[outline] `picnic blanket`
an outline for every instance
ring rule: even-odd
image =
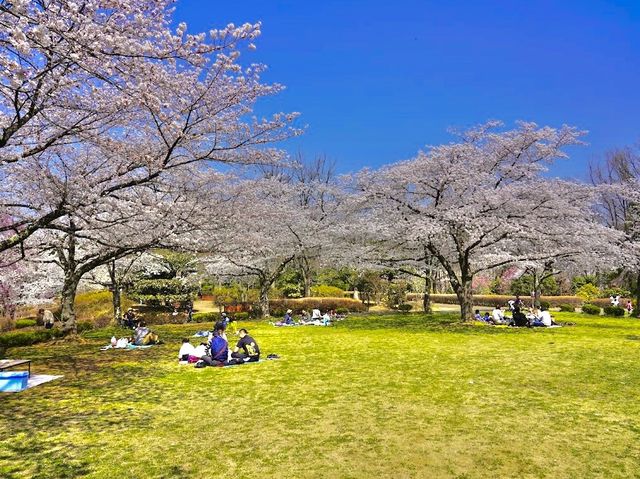
[[[210,333],[209,331],[198,331],[191,337],[208,337]]]
[[[57,376],[55,375],[36,375],[32,374],[28,380],[27,386],[25,390],[63,377],[62,375]],[[6,391],[9,392],[22,392],[20,391]]]

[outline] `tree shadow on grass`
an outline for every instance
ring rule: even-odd
[[[125,434],[128,430],[146,427],[153,419],[148,405],[161,402],[166,389],[161,379],[167,372],[153,367],[160,357],[166,356],[166,351],[152,349],[137,351],[98,351],[99,344],[67,345],[56,344],[25,348],[16,351],[22,357],[30,357],[33,361],[35,373],[63,375],[63,378],[19,393],[0,395],[0,439],[0,477],[14,478],[35,477],[67,478],[87,475],[91,461],[85,458],[95,453],[96,443],[84,443],[86,435],[99,431],[108,431],[112,435]],[[66,444],[69,433],[78,443]],[[19,469],[13,468],[14,463],[19,465]]]
[[[351,317],[336,324],[336,328],[354,330],[401,330],[405,332],[432,332],[453,333],[473,335],[500,334],[528,331],[532,331],[527,328],[516,328],[494,327],[487,325],[460,321],[458,314],[445,314],[429,315],[422,313],[408,313],[393,315],[372,315]]]

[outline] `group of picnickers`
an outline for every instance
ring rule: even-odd
[[[524,301],[516,294],[516,298],[508,301],[508,307],[512,316],[507,316],[500,305],[496,305],[491,313],[487,312],[483,315],[476,309],[474,319],[493,325],[502,325],[514,327],[546,327],[557,326],[552,316],[546,307],[542,306],[539,308],[531,308],[525,313]]]
[[[244,328],[237,329],[235,321],[223,312],[221,320],[216,322],[213,329],[207,336],[207,340],[194,347],[188,338],[184,338],[178,356],[179,362],[194,363],[196,368],[201,368],[209,366],[228,366],[260,361],[260,349],[254,338],[249,335],[248,331]],[[236,334],[240,338],[231,351],[227,334]]]

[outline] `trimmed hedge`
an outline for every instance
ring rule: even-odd
[[[28,346],[63,336],[62,329],[52,329],[48,330],[44,330],[24,331],[6,333],[1,335],[0,336],[0,349],[12,347]]]
[[[624,316],[626,310],[622,307],[618,306],[610,306],[612,305],[604,307],[604,314],[607,316],[621,317]]]
[[[564,303],[559,305],[560,311],[565,312],[575,312],[575,308],[573,305]]]
[[[270,301],[271,316],[279,316],[284,315],[287,309],[291,309],[295,314],[299,314],[303,310],[309,312],[313,309],[320,309],[321,311],[345,309],[349,312],[362,312],[367,310],[366,306],[361,302],[357,300],[348,298],[331,298],[310,297],[298,299],[276,299]]]
[[[398,306],[398,310],[405,313],[410,311],[413,307],[411,304],[404,303],[399,305]]]
[[[591,304],[584,304],[582,307],[582,312],[591,315],[600,315],[601,310],[600,306],[595,305]]]
[[[219,313],[209,312],[204,312],[200,313],[194,313],[192,317],[193,321],[194,322],[198,323],[207,322],[213,322],[218,321],[221,317]]]
[[[34,319],[17,319],[15,322],[15,329],[19,329],[36,326],[38,322]]]

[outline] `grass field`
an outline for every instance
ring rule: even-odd
[[[165,325],[156,328],[166,343],[145,351],[98,351],[99,346],[107,343],[113,330],[92,331],[84,343],[57,343],[8,350],[8,357],[34,359],[34,373],[63,374],[64,378],[20,393],[0,395],[0,477],[7,479],[30,478],[398,478],[611,478],[640,476],[640,320],[593,318],[557,313],[557,319],[575,321],[575,326],[545,330],[518,330],[458,324],[454,316],[393,315],[353,317],[333,327],[276,328],[265,323],[245,323],[266,354],[278,353],[282,359],[228,368],[195,369],[175,362],[180,338],[203,326]]]

